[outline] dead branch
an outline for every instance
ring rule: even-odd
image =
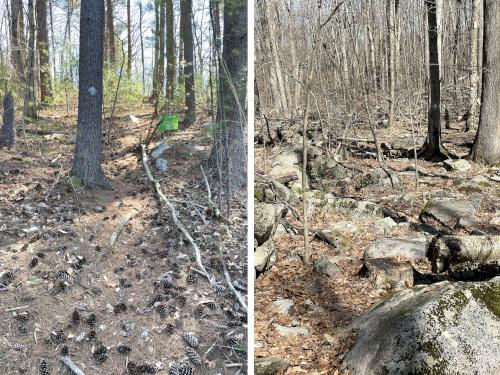
[[[117,229],[112,233],[110,241],[110,248],[113,249],[118,239],[122,232],[124,227],[139,211],[140,210],[135,209],[134,210],[129,212],[124,216],[119,221]]]
[[[243,308],[248,315],[248,307],[240,293],[236,290],[233,284],[230,276],[227,269],[226,265],[224,261],[222,250],[222,245],[220,245],[219,248],[220,255],[220,259],[222,266],[226,282],[228,285],[230,289],[236,297],[239,303]]]
[[[77,375],[85,375],[83,371],[79,369],[73,361],[67,356],[62,356],[60,359],[61,362],[70,370],[72,374]]]
[[[207,191],[208,200],[209,204],[213,211],[213,213],[216,218],[220,218],[221,216],[220,210],[217,207],[212,200],[212,196],[210,186],[202,165],[200,165],[204,180]]]
[[[203,265],[202,262],[200,249],[190,234],[179,220],[175,208],[163,193],[160,186],[159,182],[153,176],[150,169],[147,154],[146,147],[143,143],[141,146],[142,150],[142,162],[149,180],[154,184],[157,193],[160,199],[170,211],[170,214],[175,224],[182,233],[187,239],[191,245],[194,251],[197,264],[200,272],[207,278],[211,285],[213,285],[214,281],[213,277],[209,274]]]

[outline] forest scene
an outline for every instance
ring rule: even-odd
[[[396,374],[500,374],[500,267],[500,2],[496,0],[259,0],[255,2],[255,180],[254,184],[255,374],[340,374],[363,375]]]
[[[247,135],[247,2],[243,0],[4,0],[0,1],[0,269],[0,374],[176,374],[247,374]]]

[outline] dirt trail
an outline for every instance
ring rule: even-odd
[[[220,266],[219,241],[225,250],[224,259],[234,280],[246,286],[246,228],[238,218],[246,216],[244,193],[233,203],[234,209],[229,221],[231,230],[226,230],[222,222],[210,216],[200,166],[210,153],[211,138],[202,120],[190,129],[169,135],[167,141],[172,147],[166,151],[170,171],[164,176],[153,172],[161,182],[165,195],[173,200],[181,219],[201,247],[204,264],[221,284],[217,291],[193,270],[195,264],[192,250],[161,206],[141,164],[139,140],[145,136],[149,122],[148,117],[140,117],[140,124],[130,124],[124,116],[113,121],[114,139],[111,146],[105,145],[103,169],[115,187],[113,191],[73,188],[67,177],[74,145],[70,141],[72,118],[51,113],[46,116],[58,133],[37,135],[28,132],[29,152],[21,142],[14,151],[0,150],[0,270],[5,285],[0,292],[0,374],[37,373],[43,359],[54,374],[60,366],[58,359],[61,351],[67,351],[74,362],[87,374],[149,373],[153,369],[166,374],[170,362],[176,361],[194,369],[194,373],[233,373],[246,364],[246,316],[225,285]],[[182,335],[191,331],[201,342],[195,349],[203,363],[200,367],[189,363],[186,358],[187,344]],[[110,239],[121,218],[131,211],[139,212],[125,226],[114,248],[110,249]],[[106,347],[106,358],[100,363],[98,352],[101,346]],[[131,352],[119,353],[119,344],[130,347]],[[167,271],[169,282],[158,281]]]

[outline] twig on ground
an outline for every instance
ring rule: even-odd
[[[26,306],[22,306],[10,308],[5,310],[5,312],[10,312],[22,309],[30,308],[29,307],[27,304]]]
[[[208,200],[212,210],[213,210],[214,215],[216,218],[220,218],[221,216],[221,214],[219,210],[212,200],[211,190],[208,181],[207,177],[204,171],[203,166],[200,165],[200,166],[203,176],[205,184],[207,190]]]
[[[139,210],[134,208],[134,210],[129,212],[119,220],[118,226],[112,234],[110,240],[110,246],[111,250],[113,249],[119,237],[122,232],[124,227],[139,211]]]
[[[221,259],[220,259],[223,269],[223,271],[225,278],[227,284],[236,297],[239,303],[243,308],[248,315],[248,307],[240,293],[235,289],[223,258],[222,249],[222,244],[220,244],[219,249]]]
[[[148,159],[146,150],[146,146],[143,144],[141,145],[142,151],[142,162],[147,175],[150,181],[154,184],[157,193],[161,201],[166,205],[170,212],[172,218],[175,224],[182,233],[187,239],[190,243],[194,251],[197,264],[200,272],[207,278],[211,285],[215,284],[214,283],[214,278],[207,271],[202,263],[201,254],[200,250],[193,238],[183,225],[179,220],[175,208],[163,193],[160,186],[159,182],[154,178],[149,167]]]
[[[62,356],[60,359],[61,362],[68,367],[72,374],[77,375],[85,375],[83,371],[78,368],[74,362],[67,356]]]

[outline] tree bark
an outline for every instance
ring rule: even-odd
[[[106,25],[108,33],[108,55],[109,59],[108,63],[112,66],[114,66],[116,62],[115,38],[114,31],[113,7],[113,0],[106,0]]]
[[[142,80],[143,92],[143,96],[145,96],[146,83],[145,82],[145,64],[144,53],[143,32],[142,28],[143,20],[143,14],[142,3],[140,2],[138,3],[139,9],[139,29],[140,37],[141,59],[141,64]]]
[[[395,77],[396,47],[396,43],[395,16],[396,18],[395,1],[397,0],[387,0],[387,19],[389,36],[388,57],[388,69],[389,91],[390,98],[389,101],[389,115],[387,127],[391,127],[393,123],[394,119],[395,91]]]
[[[131,26],[131,7],[130,0],[127,0],[127,49],[128,47],[127,56],[127,76],[129,80],[131,77],[132,55],[132,47]]]
[[[427,159],[431,159],[441,156],[441,133],[440,110],[440,103],[441,91],[439,61],[438,36],[436,12],[436,0],[426,0],[428,21],[429,73],[429,94],[430,98],[428,116],[428,130],[427,139],[422,151]]]
[[[11,44],[11,58],[17,77],[17,81],[24,82],[24,65],[22,51],[21,40],[21,36],[24,32],[20,24],[20,18],[22,14],[22,4],[21,0],[11,0]]]
[[[48,40],[47,17],[47,0],[36,0],[37,37],[37,47],[39,55],[40,77],[40,87],[41,101],[42,105],[49,103],[52,99],[52,92],[50,70],[49,44]]]
[[[465,266],[476,265],[498,264],[500,261],[500,236],[444,236],[432,242],[429,249],[433,272],[442,272],[448,270],[456,271]]]
[[[186,127],[190,126],[196,121],[195,90],[194,70],[193,61],[193,41],[192,18],[192,0],[181,0],[181,10],[183,21],[183,25],[182,36],[184,48],[184,72],[185,98],[185,110],[186,108],[184,123]],[[232,0],[227,3],[231,4]]]
[[[5,147],[10,148],[14,146],[16,133],[15,128],[15,121],[14,100],[10,90],[5,93],[3,101],[3,125],[0,131],[0,147]]]
[[[478,31],[481,26],[479,22],[480,4],[481,0],[472,0],[472,27],[470,35],[471,40],[470,59],[470,80],[469,103],[468,113],[466,121],[465,130],[468,131],[476,125],[476,114],[478,94],[478,68],[477,64],[478,46]]]
[[[155,31],[154,35],[155,39],[154,58],[153,70],[152,81],[152,93],[151,98],[155,101],[158,97],[158,71],[159,61],[160,39],[160,21],[159,2],[160,0],[154,0],[155,22]]]
[[[29,38],[28,42],[29,46],[29,52],[26,67],[26,83],[24,93],[23,116],[28,119],[36,119],[37,115],[35,91],[35,19],[34,0],[28,0],[28,26]]]
[[[77,134],[75,152],[71,175],[80,178],[85,185],[111,188],[111,185],[104,175],[101,165],[102,157],[102,112],[103,90],[103,53],[104,31],[104,2],[100,0],[83,0],[81,6],[80,22],[79,65],[79,89]]]
[[[175,46],[174,23],[174,17],[173,0],[166,0],[166,43],[167,65],[167,78],[166,91],[167,105],[172,106],[174,97],[175,83],[175,70],[176,66],[175,57]]]
[[[158,73],[158,95],[161,96],[163,95],[163,90],[165,78],[165,0],[160,0],[159,15],[159,21],[160,21],[159,25],[160,29],[159,34],[159,52]]]
[[[500,162],[500,57],[500,3],[496,0],[484,0],[484,33],[483,56],[483,78],[482,87],[481,106],[479,126],[473,146],[470,155],[472,160],[489,165],[493,165]]]

